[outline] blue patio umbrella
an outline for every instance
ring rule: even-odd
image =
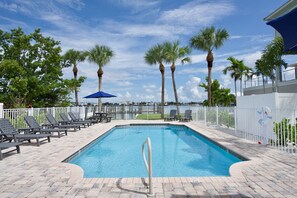
[[[85,98],[106,98],[115,97],[117,96],[107,93],[106,93],[102,91],[99,91],[97,92],[84,97]]]
[[[268,22],[266,23],[271,26],[279,32],[283,38],[285,51],[297,51],[297,8],[296,8],[284,15]]]

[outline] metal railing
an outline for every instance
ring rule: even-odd
[[[284,69],[281,73],[280,80],[280,82],[286,82],[292,80],[296,80],[297,78],[297,70],[294,68],[286,68],[288,69]],[[263,80],[262,76],[257,76],[250,79],[248,79],[244,80],[244,88],[248,88],[252,87],[263,86]],[[272,84],[272,80],[268,77],[265,76],[264,79],[264,83],[265,85],[269,85]]]
[[[151,141],[149,137],[148,137],[144,143],[142,145],[142,155],[145,166],[148,173],[149,181],[149,182],[148,186],[149,190],[147,194],[147,196],[152,197],[150,196],[154,196],[153,190],[152,177],[152,158]],[[147,162],[145,154],[145,145],[147,145],[148,155],[148,164]]]

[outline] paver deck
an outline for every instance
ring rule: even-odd
[[[128,121],[124,121],[113,121],[109,123],[99,124],[94,125],[76,132],[69,132],[68,136],[57,138],[52,138],[51,143],[44,143],[39,147],[26,144],[21,146],[21,154],[12,153],[7,156],[0,162],[0,197],[87,197],[146,197],[147,190],[144,184],[147,180],[140,178],[83,178],[83,171],[77,166],[60,162],[105,132],[117,125],[133,123],[159,123],[164,121],[138,121],[134,120]],[[231,177],[161,178],[153,178],[155,197],[190,197],[194,198],[199,197],[297,197],[297,156],[281,152],[273,148],[257,144],[204,126],[194,122],[184,123],[172,122],[170,123],[184,124],[240,154],[251,160],[234,164],[230,169]]]

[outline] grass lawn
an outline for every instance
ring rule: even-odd
[[[136,116],[136,119],[143,120],[157,120],[161,119],[161,114],[140,114]]]
[[[138,114],[136,117],[136,119],[143,120],[160,120],[161,118],[161,114]],[[165,118],[169,116],[169,114],[164,114],[164,116]],[[185,114],[180,114],[180,116],[182,116]]]

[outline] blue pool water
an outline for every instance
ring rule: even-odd
[[[164,125],[133,125],[131,126],[116,127],[101,138],[97,140],[84,150],[72,158],[67,162],[80,166],[84,171],[84,177],[89,178],[93,178],[114,177],[118,178],[125,177],[147,177],[147,173],[143,161],[141,148],[143,143],[147,137],[151,137],[153,158],[153,177],[183,177],[206,176],[228,176],[230,166],[234,163],[242,161],[192,130],[184,126]]]

